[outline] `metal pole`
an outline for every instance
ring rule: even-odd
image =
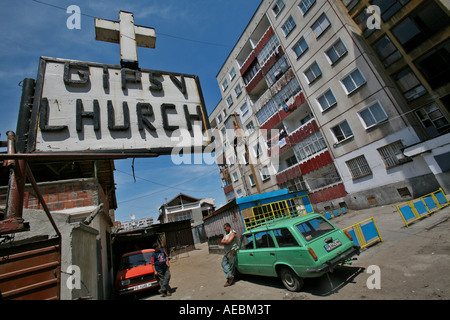
[[[10,170],[9,184],[8,189],[8,196],[6,206],[6,214],[4,220],[0,221],[0,234],[4,234],[20,232],[29,230],[29,226],[28,223],[24,223],[24,219],[22,218],[23,210],[24,191],[26,179],[26,170],[27,164],[25,160],[6,161],[6,166],[13,166]],[[7,134],[8,138],[8,154],[14,154],[15,150],[14,146],[15,136],[14,132],[8,130]]]

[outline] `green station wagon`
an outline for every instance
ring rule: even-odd
[[[302,278],[319,277],[328,272],[332,272],[335,267],[345,263],[355,255],[359,255],[359,246],[355,245],[349,233],[337,228],[325,218],[317,213],[293,218],[284,218],[271,221],[247,231],[242,235],[239,249],[237,253],[237,269],[239,273],[265,276],[280,277],[283,284],[289,291],[300,291],[303,285]]]

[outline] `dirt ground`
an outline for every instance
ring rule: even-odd
[[[339,267],[331,275],[313,279],[306,279],[301,292],[293,293],[285,290],[279,279],[254,276],[245,276],[237,280],[234,285],[224,288],[225,277],[221,267],[221,255],[208,253],[207,243],[196,245],[196,250],[180,254],[171,261],[171,277],[172,297],[161,297],[156,290],[137,297],[144,300],[318,300],[322,299],[369,300],[399,299],[414,300],[450,300],[450,206],[440,210],[406,228],[395,206],[384,206],[366,210],[352,211],[331,221],[339,227],[344,228],[373,216],[380,232],[383,241],[364,250],[352,265]],[[377,265],[380,269],[380,289],[369,289],[367,283],[372,274],[367,272],[370,265]]]

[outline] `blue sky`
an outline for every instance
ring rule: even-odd
[[[119,45],[95,40],[94,17],[118,21],[118,10],[133,12],[136,24],[155,28],[157,38],[155,49],[138,48],[139,65],[143,68],[199,75],[207,110],[210,114],[221,98],[216,75],[262,0],[195,0],[133,1],[107,0],[93,1],[61,0],[0,0],[0,30],[1,34],[0,49],[1,66],[0,71],[0,127],[1,139],[4,140],[8,130],[16,131],[17,115],[21,93],[20,83],[25,77],[36,79],[39,57],[44,56],[120,65]],[[132,170],[132,159],[116,161],[115,179],[118,204],[116,219],[122,221],[128,220],[133,213],[137,219],[148,217],[157,218],[158,207],[181,192],[197,198],[213,197],[217,207],[226,203],[216,164],[174,165],[169,155],[156,158],[136,159],[134,165],[135,183]],[[63,9],[75,4],[81,8],[81,29],[67,29],[66,22],[70,15]]]

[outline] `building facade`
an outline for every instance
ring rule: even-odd
[[[335,206],[358,208],[394,202],[435,190],[439,184],[422,158],[409,158],[403,154],[404,148],[444,133],[449,129],[448,78],[441,75],[449,66],[448,51],[449,21],[448,8],[439,0],[417,1],[399,0],[395,1],[263,0],[216,77],[222,94],[222,99],[210,115],[210,122],[216,137],[216,156],[227,201],[239,197],[285,188],[295,191],[308,190],[311,200],[319,210]],[[440,16],[440,21],[433,24],[430,16]],[[417,31],[412,30],[411,23],[417,24]],[[432,61],[440,61],[437,69]]]
[[[214,211],[214,199],[209,197],[201,199],[195,198],[181,193],[159,207],[159,215],[158,219],[161,224],[180,221],[189,220],[191,224],[192,234],[194,239],[194,243],[200,243],[206,241],[203,219]]]

